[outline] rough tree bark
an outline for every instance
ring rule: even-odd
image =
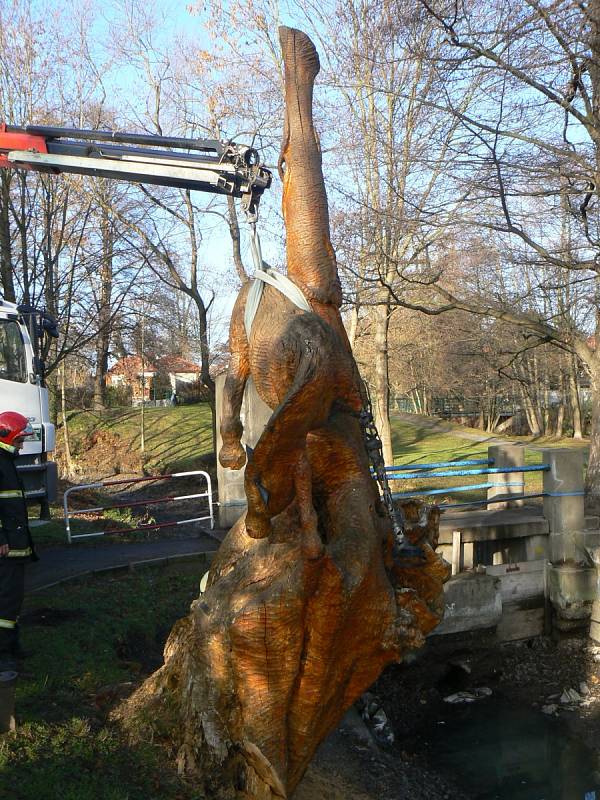
[[[284,143],[284,213],[290,274],[309,298],[313,312],[301,311],[271,286],[265,287],[249,337],[242,322],[248,287],[242,289],[231,321],[232,366],[225,388],[227,416],[221,423],[226,461],[236,463],[240,453],[239,397],[250,374],[260,395],[275,410],[246,467],[247,512],[229,532],[210,567],[206,591],[193,603],[189,616],[175,624],[165,648],[165,665],[147,681],[119,712],[119,717],[137,736],[163,737],[171,746],[181,769],[193,775],[207,798],[269,800],[291,796],[319,743],[386,665],[418,647],[441,618],[448,565],[436,554],[438,511],[410,504],[406,508],[408,538],[422,544],[424,562],[398,561],[390,523],[369,470],[369,462],[357,414],[364,395],[339,314],[339,283],[331,244],[320,156],[312,124],[312,90],[319,60],[311,40],[299,31],[282,27],[280,34],[286,73],[286,137]]]
[[[105,407],[106,395],[106,379],[112,330],[111,321],[111,303],[113,287],[113,269],[114,231],[107,204],[103,204],[100,210],[101,260],[99,271],[100,284],[98,294],[98,322],[99,330],[96,343],[96,369],[94,379],[93,405],[95,410],[101,410]]]

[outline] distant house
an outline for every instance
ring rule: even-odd
[[[177,355],[168,355],[160,358],[156,361],[158,372],[168,376],[172,391],[178,392],[197,382],[201,372],[200,366]]]
[[[107,372],[107,385],[118,387],[127,387],[131,389],[133,403],[141,402],[142,396],[146,402],[152,399],[161,399],[166,395],[180,392],[198,381],[201,370],[198,365],[177,355],[168,355],[154,360],[146,358],[142,361],[141,356],[137,355],[126,356],[115,363]]]
[[[152,361],[137,355],[128,355],[116,362],[107,372],[107,385],[117,387],[127,387],[131,389],[133,401],[149,400],[151,396],[151,391],[154,377],[157,373],[157,367]]]

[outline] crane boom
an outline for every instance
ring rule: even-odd
[[[19,168],[54,174],[71,173],[124,180],[129,182],[160,185],[226,195],[242,199],[242,205],[250,214],[256,214],[261,195],[271,185],[272,173],[261,164],[258,152],[249,146],[212,139],[191,139],[144,134],[31,125],[23,128],[1,124],[0,129],[0,168]]]

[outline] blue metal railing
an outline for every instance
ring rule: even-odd
[[[430,470],[436,468],[452,467],[473,466],[492,465],[495,459],[471,459],[469,460],[434,462],[427,464],[418,464],[387,466],[385,468],[386,472],[395,472],[421,470]]]
[[[393,499],[404,499],[416,496],[431,496],[435,495],[474,490],[488,489],[493,487],[502,488],[506,486],[524,486],[523,482],[512,482],[504,484],[485,483],[481,484],[472,484],[460,486],[444,487],[436,489],[422,490],[416,490],[408,492],[398,493],[393,493]]]
[[[496,468],[478,469],[457,470],[427,473],[423,474],[417,473],[404,473],[396,475],[396,473],[388,473],[388,478],[395,480],[405,480],[427,478],[458,477],[462,477],[474,475],[488,475],[518,473],[542,471],[548,470],[550,466],[546,464],[536,466],[500,467]]]
[[[461,477],[480,475],[492,475],[543,472],[550,470],[550,464],[523,466],[493,467],[494,459],[469,459],[456,461],[434,462],[428,464],[394,465],[385,467],[389,480],[410,480],[434,478]],[[503,483],[493,483],[493,482],[455,486],[448,486],[432,489],[417,489],[407,492],[397,492],[392,494],[393,499],[397,500],[415,497],[423,497],[494,488],[525,487],[524,481],[509,482]],[[550,493],[543,493],[497,495],[497,497],[465,502],[439,504],[442,509],[482,505],[490,505],[511,500],[531,499],[548,496]],[[465,467],[485,467],[483,468],[463,469]]]

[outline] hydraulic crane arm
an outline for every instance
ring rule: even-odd
[[[0,168],[20,168],[53,174],[72,173],[216,193],[241,198],[244,209],[255,216],[262,192],[271,185],[272,174],[260,162],[258,151],[253,148],[231,142],[207,139],[189,139],[141,134],[39,126],[16,127],[0,124]]]

